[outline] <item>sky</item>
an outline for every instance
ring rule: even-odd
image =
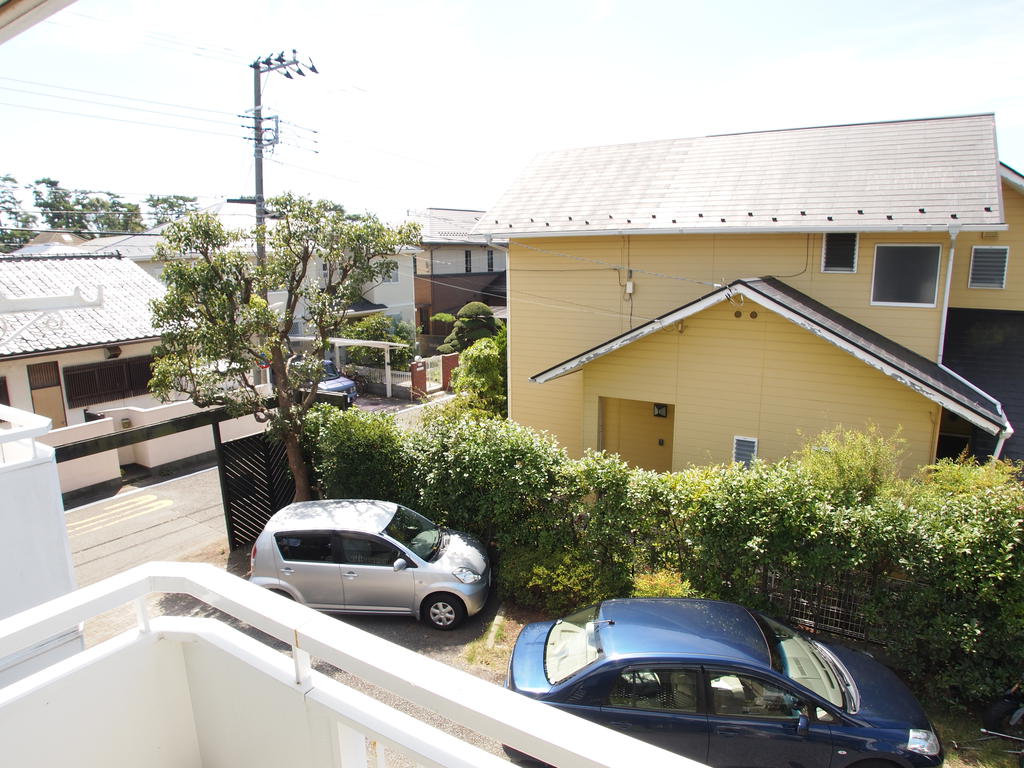
[[[662,0],[401,0],[177,1],[80,0],[0,47],[0,172],[24,184],[48,176],[71,188],[113,192],[135,202],[150,194],[196,195],[203,204],[254,193],[253,145],[245,116],[253,103],[253,60],[284,50],[314,63],[319,73],[287,80],[277,72],[262,77],[264,114],[280,116],[280,141],[263,165],[267,196],[287,191],[338,202],[352,212],[374,212],[393,224],[429,207],[488,209],[537,153],[572,147],[774,129],[995,112],[1001,161],[1024,171],[1024,72],[1018,51],[1024,28],[1024,0],[865,0],[856,3]]]

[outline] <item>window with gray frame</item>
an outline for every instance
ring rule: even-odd
[[[880,245],[876,246],[871,300],[873,304],[883,304],[903,306],[934,306],[937,299],[938,275],[941,251],[941,245]]]
[[[977,288],[1004,289],[1008,262],[1008,248],[1004,246],[975,246],[972,250],[972,256],[969,281],[969,288]]]
[[[494,272],[494,249],[487,249],[487,272]]]
[[[822,272],[835,273],[856,273],[858,237],[857,233],[826,233],[823,239]]]
[[[465,272],[472,272],[472,250],[465,250]]]

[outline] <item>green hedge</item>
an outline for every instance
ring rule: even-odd
[[[771,609],[760,589],[763,570],[769,567],[785,583],[832,583],[854,572],[865,579],[862,609],[885,639],[885,657],[922,687],[971,699],[993,694],[1018,674],[1024,625],[1021,542],[1024,494],[1011,466],[940,463],[909,482],[898,478],[899,437],[841,430],[814,438],[801,453],[781,462],[698,467],[667,475],[631,468],[617,457],[595,452],[572,460],[550,436],[513,423],[464,413],[434,416],[417,430],[400,431],[389,417],[318,408],[307,429],[307,447],[324,497],[383,497],[406,503],[441,523],[473,532],[492,544],[499,559],[499,585],[504,599],[556,613],[607,597],[648,593],[675,573],[678,594],[698,594]]]

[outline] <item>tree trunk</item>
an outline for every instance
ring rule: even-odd
[[[295,485],[295,491],[294,502],[307,501],[312,499],[310,480],[308,470],[300,444],[298,436],[291,433],[287,433],[283,436],[289,467],[292,473]]]

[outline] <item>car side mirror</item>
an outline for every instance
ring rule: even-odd
[[[397,572],[405,570],[408,566],[407,561],[403,558],[398,558],[393,565],[393,569]]]
[[[798,736],[804,737],[809,735],[809,718],[805,713],[801,713],[798,719],[796,732]]]

